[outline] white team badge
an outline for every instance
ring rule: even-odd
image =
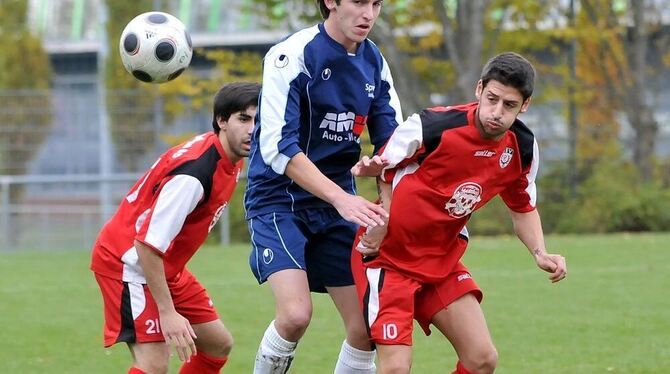
[[[208,232],[211,232],[212,229],[218,221],[219,220],[227,205],[227,202],[226,202],[218,208],[214,215],[210,224],[208,228]]]
[[[274,257],[274,255],[273,251],[269,248],[265,248],[262,255],[263,257],[263,262],[266,264],[270,264],[272,261]]]
[[[503,168],[507,167],[512,159],[512,158],[514,151],[511,147],[506,147],[500,157],[499,162],[500,167]]]
[[[275,67],[280,68],[286,67],[288,65],[289,61],[289,59],[287,55],[281,54],[275,59],[274,63]]]
[[[321,76],[323,80],[329,80],[332,74],[332,72],[330,68],[325,68],[322,72]]]
[[[461,218],[471,214],[474,210],[478,202],[481,201],[482,187],[476,183],[472,182],[467,182],[458,186],[454,192],[450,200],[445,205],[445,209],[448,211],[449,215],[455,218]]]

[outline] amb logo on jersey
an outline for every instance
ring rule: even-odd
[[[472,213],[475,209],[477,203],[481,200],[481,196],[483,191],[481,186],[473,182],[467,182],[458,186],[454,192],[450,200],[445,204],[445,208],[450,216],[457,218],[462,218]]]
[[[320,129],[324,129],[321,138],[337,142],[349,141],[360,143],[360,137],[367,122],[367,116],[357,115],[352,112],[346,112],[344,113],[326,113],[319,126]]]

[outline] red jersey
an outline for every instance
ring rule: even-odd
[[[233,164],[224,151],[217,135],[212,132],[199,135],[187,142],[172,148],[162,155],[131,189],[110,221],[103,227],[93,248],[91,269],[101,275],[129,282],[146,283],[134,244],[136,239],[152,248],[163,257],[167,280],[177,275],[205,240],[208,234],[221,215],[234,191],[243,162]]]
[[[538,148],[533,133],[518,119],[499,141],[483,139],[475,126],[477,102],[460,106],[431,108],[414,115],[396,129],[381,153],[391,162],[381,177],[388,183],[393,182],[393,194],[387,235],[381,245],[379,256],[365,264],[370,267],[389,267],[420,281],[431,283],[446,278],[462,256],[467,246],[468,235],[465,226],[471,214],[499,194],[510,209],[517,212],[528,212],[535,209],[536,199],[535,179],[538,167]]]

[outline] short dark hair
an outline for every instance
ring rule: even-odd
[[[324,20],[329,18],[330,11],[326,5],[325,4],[325,0],[317,0],[317,4],[318,2],[320,12]],[[336,4],[339,5],[341,0],[336,0]]]
[[[482,87],[485,87],[491,79],[497,81],[504,85],[516,88],[522,95],[524,101],[532,95],[534,88],[535,71],[533,65],[526,59],[517,53],[511,52],[505,52],[491,58],[486,64],[483,69],[480,78],[482,82]]]
[[[259,98],[261,86],[260,84],[251,82],[235,82],[223,86],[214,96],[213,113],[213,118],[212,125],[215,133],[219,134],[220,128],[216,119],[220,117],[227,122],[231,115],[237,112],[244,111],[251,106],[257,106]]]

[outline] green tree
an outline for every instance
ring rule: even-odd
[[[196,49],[193,53],[213,62],[215,67],[205,73],[194,72],[191,68],[177,79],[163,84],[147,84],[136,79],[124,69],[117,48],[121,33],[126,24],[136,16],[152,9],[153,0],[143,0],[128,2],[106,0],[109,16],[107,28],[108,42],[111,47],[106,66],[107,101],[112,139],[117,149],[117,156],[129,170],[136,171],[143,167],[141,156],[153,152],[158,139],[173,146],[193,134],[189,133],[176,137],[156,133],[156,128],[172,123],[179,116],[189,112],[211,111],[212,98],[223,84],[237,80],[260,81],[261,59],[259,55],[247,52],[236,52],[220,49]]]
[[[144,166],[137,163],[141,156],[153,150],[155,140],[154,131],[156,87],[142,82],[136,79],[125,70],[122,64],[118,48],[121,33],[129,21],[140,14],[151,10],[152,0],[123,1],[105,0],[108,12],[106,32],[109,49],[104,73],[107,92],[107,110],[110,120],[109,125],[111,138],[116,148],[117,157],[126,168],[131,171],[137,171]]]
[[[0,114],[0,174],[20,175],[25,173],[27,165],[37,154],[37,150],[47,137],[51,124],[51,97],[49,89],[51,73],[48,55],[43,48],[39,36],[32,34],[27,27],[27,0],[1,0],[0,5],[0,46],[2,50],[0,54],[0,94],[2,105]],[[13,192],[14,199],[21,193],[16,188]]]
[[[599,26],[600,31],[594,39],[594,48],[589,51],[594,59],[594,66],[604,77],[604,93],[609,102],[609,108],[617,114],[623,114],[635,133],[633,141],[633,161],[639,170],[643,180],[650,181],[653,175],[654,166],[653,162],[658,123],[654,110],[658,104],[654,102],[659,93],[659,83],[662,72],[667,66],[662,59],[653,56],[664,56],[670,45],[667,35],[667,28],[663,24],[661,14],[661,3],[648,0],[633,0],[626,2],[609,0],[581,0],[585,15],[590,22]]]

